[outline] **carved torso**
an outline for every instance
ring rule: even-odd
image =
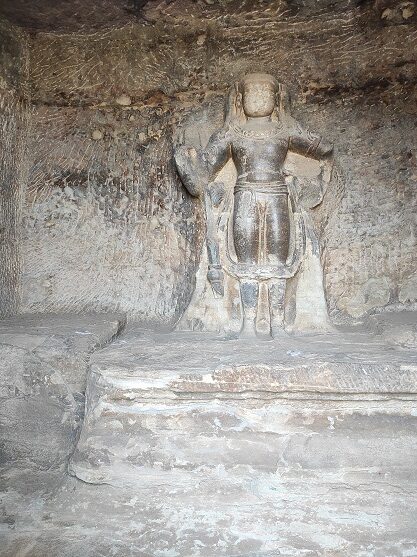
[[[230,131],[231,139],[231,152],[233,160],[237,170],[237,184],[247,182],[255,183],[272,182],[282,183],[285,179],[282,173],[282,169],[288,150],[288,136],[280,126],[272,124],[272,125],[260,128],[242,127],[233,126]]]

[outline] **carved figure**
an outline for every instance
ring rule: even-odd
[[[299,205],[300,193],[293,184],[295,179],[286,168],[287,157],[290,152],[324,162],[319,166],[321,178],[330,176],[329,162],[333,146],[318,134],[310,132],[293,119],[289,112],[289,98],[284,88],[271,75],[257,73],[247,75],[233,87],[230,93],[224,125],[221,129],[212,134],[206,147],[185,146],[184,134],[175,147],[174,154],[177,168],[183,183],[191,195],[201,197],[205,208],[207,259],[202,260],[201,278],[189,308],[179,325],[183,328],[216,330],[249,335],[278,335],[289,326],[286,322],[286,282],[300,273],[303,262],[306,271],[306,259],[315,255],[319,268],[318,275],[311,286],[311,295],[317,297],[317,280],[322,285],[322,271],[320,266],[318,245],[306,211]],[[323,290],[319,315],[306,316],[313,329],[326,329],[330,327]],[[219,181],[218,174],[232,160],[237,178]],[[203,283],[207,277],[212,293]],[[297,325],[297,310],[291,321]]]

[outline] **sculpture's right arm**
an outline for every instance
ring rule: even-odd
[[[178,172],[184,185],[191,195],[196,196],[200,196],[204,187],[208,184],[227,161],[230,155],[230,143],[228,129],[222,129],[211,136],[207,146],[204,150],[199,150],[181,145],[174,149],[174,156]]]
[[[207,146],[201,154],[208,172],[209,178],[210,182],[226,163],[230,157],[230,145],[231,147],[230,134],[227,128],[223,128],[212,135],[209,140]]]

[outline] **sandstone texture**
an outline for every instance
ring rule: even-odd
[[[417,136],[417,2],[406,0],[131,0],[1,0],[0,7],[0,318],[0,557],[417,557],[417,318],[416,224]],[[327,335],[282,336],[270,341],[227,340],[213,334],[172,332],[192,298],[204,243],[204,212],[199,200],[189,195],[177,175],[172,147],[179,130],[192,121],[196,146],[223,123],[225,101],[232,82],[252,71],[267,72],[290,89],[294,118],[318,131],[335,145],[333,173],[320,206],[312,188],[302,192],[320,247],[329,317],[339,328]],[[318,298],[303,300],[305,309],[314,314]]]
[[[8,24],[0,20],[0,186],[1,190],[0,203],[0,259],[2,263],[0,267],[0,317],[11,315],[16,312],[20,304],[20,298],[21,260],[20,255],[21,233],[21,208],[23,200],[26,180],[25,140],[27,132],[28,120],[26,81],[27,75],[27,42],[24,33],[13,28]]]
[[[3,383],[2,423],[5,434],[5,455],[1,470],[1,557],[31,556],[96,557],[103,555],[133,556],[252,557],[329,557],[353,555],[363,557],[410,556],[417,552],[415,512],[417,501],[416,469],[417,349],[388,344],[380,333],[394,320],[401,339],[415,326],[415,311],[401,320],[392,312],[376,316],[369,327],[346,328],[333,335],[295,336],[261,342],[236,341],[198,333],[160,332],[130,326],[102,350],[97,349],[119,331],[124,321],[119,316],[29,316],[6,320],[1,330]],[[71,459],[69,477],[65,467],[76,434],[77,402],[83,394],[88,358],[90,367],[87,395],[87,414],[77,448]]]
[[[407,351],[393,350],[383,341],[364,333],[349,332],[297,338],[288,336],[261,343],[257,340],[221,340],[203,333],[158,333],[132,331],[92,357],[87,393],[86,414],[80,439],[70,469],[84,481],[122,483],[138,477],[143,468],[151,467],[195,469],[215,462],[237,466],[250,462],[252,457],[263,468],[280,460],[282,435],[289,430],[304,439],[303,423],[309,429],[311,415],[315,424],[324,424],[327,438],[328,423],[339,419],[347,423],[361,414],[394,412],[411,416],[415,410],[417,378],[417,354],[415,350]],[[320,464],[328,460],[338,467],[346,458],[336,449],[339,457],[326,455],[326,450],[333,453],[333,443],[326,449],[326,440],[315,432],[309,446],[321,453]],[[306,466],[313,465],[314,456],[304,455]],[[376,465],[376,456],[369,444],[369,459]],[[309,419],[303,413],[310,404]],[[167,444],[167,431],[173,432]],[[251,444],[258,447],[253,451],[248,450]],[[367,459],[362,452],[362,465]],[[283,431],[278,425],[283,419]],[[298,425],[291,427],[293,418]]]
[[[371,325],[382,338],[389,344],[399,346],[403,348],[417,348],[417,317],[415,311],[401,311],[399,312],[383,312],[379,314],[372,315],[369,320]]]
[[[87,414],[79,442],[70,464],[70,471],[85,482],[97,484],[95,494],[114,493],[117,498],[130,495],[118,509],[131,505],[131,529],[141,523],[140,537],[132,535],[134,548],[141,555],[241,555],[372,556],[413,554],[417,549],[415,520],[417,439],[414,433],[417,409],[417,351],[394,349],[365,330],[347,330],[332,336],[288,337],[259,344],[241,340],[227,341],[196,333],[161,334],[149,331],[129,330],[112,344],[93,355],[87,397]],[[93,493],[84,483],[77,497]]]
[[[47,470],[64,466],[73,448],[76,435],[84,413],[84,396],[88,361],[91,353],[108,342],[117,334],[124,322],[123,317],[110,314],[106,316],[88,314],[82,317],[50,315],[21,316],[0,321],[0,383],[1,461],[2,465],[18,465]]]

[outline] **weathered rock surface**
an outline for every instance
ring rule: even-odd
[[[194,333],[155,333],[134,328],[124,333],[108,346],[92,354],[87,421],[71,469],[86,481],[81,482],[54,470],[43,472],[20,461],[3,467],[1,478],[3,489],[0,557],[28,556],[95,557],[106,555],[141,557],[284,557],[365,557],[410,556],[417,553],[415,510],[417,503],[417,479],[415,467],[417,456],[417,350],[392,347],[382,338],[357,327],[333,336],[286,337],[268,342],[226,341]],[[31,340],[17,325],[13,327],[17,347],[38,351],[40,328]],[[79,332],[99,332],[86,322],[69,336],[76,345],[90,337]]]
[[[210,471],[203,467],[195,472],[176,470],[167,472],[154,470],[139,475],[135,488],[118,488],[108,485],[91,485],[69,478],[61,486],[55,477],[36,474],[31,477],[11,471],[4,475],[10,490],[2,499],[5,506],[4,523],[0,528],[2,538],[1,557],[16,557],[20,552],[31,557],[98,557],[112,555],[119,557],[284,557],[409,557],[417,552],[415,515],[417,486],[414,473],[401,477],[398,470],[393,464],[384,467],[307,470],[278,463],[275,471],[241,466],[233,470],[220,466]],[[406,430],[406,421],[381,421],[382,428],[375,431],[379,435],[385,431],[385,441],[395,435],[394,430],[398,428],[399,445],[405,451],[412,433]],[[360,452],[364,443],[351,432],[353,443]],[[378,453],[383,454],[390,444],[381,444]],[[355,429],[361,431],[361,424],[357,423]]]
[[[324,466],[326,461],[337,467],[353,458],[349,465],[383,466],[388,454],[376,459],[372,428],[378,413],[412,416],[417,398],[417,352],[395,350],[365,333],[352,333],[294,338],[288,337],[264,343],[254,340],[219,340],[200,333],[181,333],[161,334],[146,332],[132,332],[93,356],[87,392],[86,416],[77,449],[72,459],[71,470],[84,481],[123,483],[138,476],[145,467],[193,469],[203,466],[251,464],[269,468],[285,457],[286,462],[303,463],[308,467]],[[332,441],[338,434],[332,431],[336,420],[343,420],[343,426],[355,430],[355,422],[364,422],[364,444],[368,446],[355,456],[355,450],[344,430],[337,448]],[[310,437],[311,454],[300,455],[306,436]],[[329,422],[332,426],[329,437]]]
[[[75,438],[84,410],[84,396],[87,368],[90,355],[95,349],[103,346],[117,334],[124,322],[122,316],[89,314],[82,316],[29,315],[6,319],[0,322],[0,411],[2,455],[2,464],[19,463],[43,469],[52,469],[65,463],[74,445]]]
[[[232,80],[256,67],[287,83],[294,94],[294,115],[335,142],[335,182],[312,217],[320,232],[327,298],[332,314],[358,318],[391,304],[409,308],[417,301],[415,191],[417,173],[416,20],[415,2],[396,0],[226,0],[78,0],[69,3],[46,0],[2,0],[0,13],[32,33],[0,23],[0,315],[18,310],[47,312],[120,311],[158,325],[173,325],[190,301],[201,245],[201,210],[182,188],[173,164],[171,140],[180,123],[201,106],[201,128],[221,121],[224,99]],[[120,318],[29,317],[4,322],[0,329],[0,411],[3,467],[1,472],[0,557],[126,557],[276,557],[414,557],[417,553],[417,439],[416,332],[413,314],[399,315],[369,317],[378,336],[359,331],[339,336],[295,338],[257,344],[213,340],[209,349],[200,337],[127,335],[92,358],[91,390],[90,411],[71,470],[86,482],[63,474],[80,423],[89,353],[109,340],[120,327]]]
[[[87,413],[79,443],[70,463],[70,471],[85,482],[103,484],[99,492],[130,493],[142,525],[142,555],[263,555],[270,551],[287,555],[359,555],[363,556],[404,555],[416,549],[417,532],[411,509],[417,499],[415,462],[417,457],[417,351],[395,349],[365,331],[351,330],[331,336],[288,337],[268,342],[226,341],[195,333],[166,334],[132,330],[93,356],[88,392]],[[401,503],[402,522],[397,521],[392,510],[400,493],[405,496]],[[170,540],[162,550],[163,539]]]
[[[391,312],[384,312],[374,315],[369,318],[371,325],[382,338],[389,344],[399,346],[403,348],[412,348],[417,349],[417,311],[395,311]]]
[[[26,179],[27,160],[24,159],[28,117],[27,104],[25,97],[25,84],[27,76],[27,46],[24,34],[20,31],[0,20],[0,193],[0,317],[13,314],[19,306],[21,278],[20,241],[21,210],[24,186]]]

